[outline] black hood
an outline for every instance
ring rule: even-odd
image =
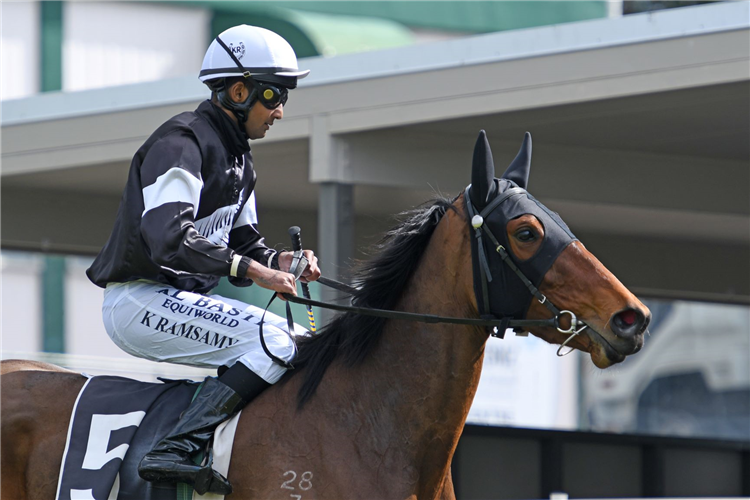
[[[484,220],[483,237],[472,237],[472,254],[475,292],[481,316],[503,317],[524,318],[532,297],[528,288],[510,267],[502,261],[491,238],[487,237],[486,230],[490,231],[501,245],[507,250],[510,257],[523,274],[537,287],[558,256],[576,238],[558,215],[550,210],[526,191],[530,169],[531,153],[531,136],[527,132],[518,155],[500,179],[495,178],[491,152],[485,133],[481,131],[475,147],[472,170],[472,184],[467,189],[467,202],[472,204],[474,213],[481,214]],[[526,214],[530,214],[536,217],[544,227],[545,236],[540,248],[533,257],[525,261],[520,261],[513,255],[507,236],[507,222]],[[485,310],[481,270],[480,241],[489,271],[487,287],[489,310]]]

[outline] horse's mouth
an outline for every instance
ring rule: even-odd
[[[601,334],[589,326],[585,331],[589,340],[589,352],[593,363],[599,368],[603,369],[621,362],[630,354],[637,352],[640,348],[638,347],[628,354],[624,354],[617,349],[607,340],[605,336]]]

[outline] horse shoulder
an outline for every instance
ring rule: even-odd
[[[233,447],[229,477],[235,490],[231,497],[239,500],[274,497],[280,490],[294,495],[313,496],[320,498],[357,498],[356,494],[342,492],[342,472],[335,470],[341,467],[340,456],[332,456],[328,449],[336,444],[326,430],[330,428],[329,416],[319,408],[319,393],[302,410],[298,409],[297,391],[302,380],[301,375],[270,388],[249,404],[243,411],[237,426]]]
[[[328,383],[320,386],[314,397],[299,410],[297,394],[302,379],[301,375],[266,391],[244,409],[238,424],[234,442],[229,476],[234,488],[232,498],[241,499],[272,498],[279,491],[289,490],[288,494],[326,498],[370,499],[375,498],[408,498],[408,491],[414,485],[398,476],[384,483],[377,470],[383,456],[370,448],[370,436],[361,435],[364,423],[369,417],[352,409],[351,394],[339,392],[336,380],[345,373],[337,371],[338,365],[334,365],[326,375]],[[441,493],[440,500],[455,500],[451,493]],[[452,493],[452,484],[447,482],[448,490]]]

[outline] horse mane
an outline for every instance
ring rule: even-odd
[[[443,198],[438,198],[415,209],[398,214],[399,223],[384,234],[383,238],[374,245],[371,252],[374,256],[371,260],[359,263],[353,274],[353,282],[359,289],[352,297],[352,303],[359,307],[387,309],[394,308],[419,261],[435,228],[448,209],[456,210],[451,201]],[[302,408],[315,392],[329,366],[337,357],[341,357],[346,366],[353,367],[361,363],[377,345],[382,333],[386,318],[359,315],[347,312],[338,316],[316,334],[297,339],[299,353],[294,363],[296,369],[288,373],[292,376],[303,368],[304,380],[298,394],[298,407]]]

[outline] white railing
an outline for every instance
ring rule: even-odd
[[[157,377],[162,377],[174,379],[182,379],[201,380],[207,376],[216,375],[216,370],[191,367],[182,365],[154,362],[137,358],[129,359],[41,352],[9,352],[3,351],[0,355],[1,360],[19,359],[45,362],[90,375],[112,375],[126,377],[144,381],[155,381]]]

